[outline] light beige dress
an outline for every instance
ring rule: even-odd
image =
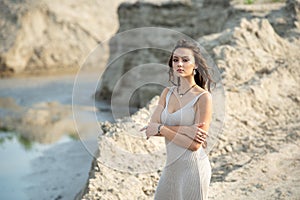
[[[208,192],[211,176],[211,166],[208,157],[201,146],[197,151],[191,151],[185,148],[179,146],[165,138],[166,150],[167,154],[166,165],[164,168],[155,193],[155,200],[206,200],[208,196]],[[161,123],[171,126],[174,125],[194,125],[195,112],[193,106],[197,101],[201,95],[208,92],[204,92],[200,94],[179,110],[173,113],[168,113],[168,105],[170,97],[175,87],[172,87],[167,94],[166,99],[166,105],[161,115]]]

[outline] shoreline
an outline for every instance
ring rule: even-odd
[[[74,126],[72,114],[70,107],[72,100],[72,93],[75,74],[67,73],[66,74],[54,75],[45,74],[39,77],[28,75],[20,74],[11,78],[0,79],[1,84],[0,89],[1,94],[0,101],[0,112],[5,115],[0,117],[6,118],[3,125],[9,125],[24,131],[21,123],[15,124],[20,120],[28,120],[24,126],[29,127],[28,121],[35,125],[27,130],[30,138],[39,143],[54,145],[49,149],[43,151],[41,156],[32,161],[32,167],[31,174],[25,177],[26,181],[30,182],[33,186],[26,188],[26,193],[34,199],[42,197],[50,199],[69,199],[75,197],[78,192],[83,188],[87,180],[91,164],[93,157],[84,145],[89,145],[85,143],[84,138],[95,137],[90,133],[89,126],[89,119],[94,116],[93,114],[95,110],[89,106],[91,100],[89,95],[77,102],[83,117],[77,124],[82,132],[80,132],[83,141],[78,140],[60,143],[60,138],[66,134],[65,130]],[[83,85],[88,91],[94,84],[93,80],[97,80],[98,74],[90,71],[85,71],[81,80]],[[110,120],[110,114],[105,112],[99,112],[97,117],[101,120]],[[98,102],[105,109],[105,102]],[[53,118],[55,119],[54,124],[50,124]]]
[[[64,200],[74,199],[76,195],[76,191],[80,190],[84,186],[86,181],[88,177],[88,172],[90,168],[90,164],[93,158],[86,150],[82,145],[81,141],[70,141],[57,144],[55,144],[50,148],[42,152],[42,155],[32,161],[32,172],[24,178],[30,186],[26,188],[25,192],[30,198],[28,199],[38,199],[41,197],[46,200],[59,199],[66,199]]]

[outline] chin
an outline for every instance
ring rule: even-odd
[[[187,75],[183,72],[184,73],[180,73],[176,71],[175,74],[180,77]]]
[[[177,76],[180,77],[185,78],[191,76],[184,73],[177,73]]]

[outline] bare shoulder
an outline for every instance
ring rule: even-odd
[[[200,96],[196,103],[196,106],[202,108],[200,107],[204,107],[209,106],[210,107],[212,103],[212,97],[210,92],[201,88],[200,88],[198,92],[198,96],[199,94]]]
[[[165,87],[167,88],[164,88],[160,96],[160,99],[165,99],[167,95],[168,91],[169,93],[170,88],[169,87]]]
[[[166,96],[166,95],[170,89],[170,87],[165,87],[161,94],[161,96]]]
[[[211,97],[211,93],[208,91],[204,89],[199,86],[195,87],[194,93],[196,93],[193,95],[197,96],[201,94],[200,99],[202,96],[202,99],[205,98]]]
[[[194,88],[194,92],[197,96],[198,95],[206,91],[208,92],[208,91],[204,89],[199,86],[197,86]]]
[[[166,87],[166,89],[165,87],[160,96],[159,103],[160,105],[165,106],[166,98],[168,91],[169,93],[170,87]]]

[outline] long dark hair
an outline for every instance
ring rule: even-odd
[[[173,64],[173,55],[175,50],[179,48],[186,48],[192,50],[195,59],[195,63],[198,67],[194,76],[195,81],[197,85],[204,89],[206,89],[210,92],[212,82],[213,83],[214,83],[208,71],[209,67],[207,66],[206,62],[201,53],[200,49],[196,43],[192,41],[183,40],[179,40],[175,46],[169,59],[168,64],[170,68],[169,69],[169,81],[176,85],[174,81],[171,79],[174,79],[172,62]],[[176,84],[179,85],[180,83]]]

